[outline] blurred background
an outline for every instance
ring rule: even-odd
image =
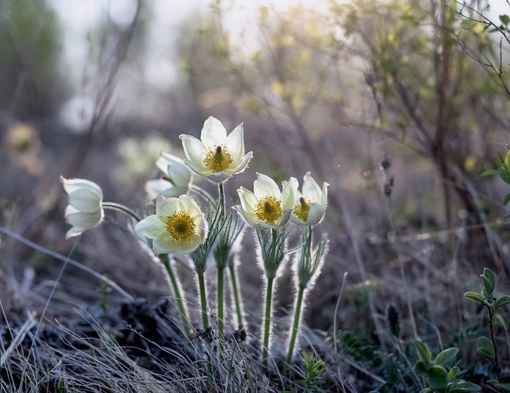
[[[461,293],[478,288],[483,265],[500,273],[503,291],[509,292],[510,246],[503,199],[508,189],[496,178],[480,178],[479,174],[498,163],[498,153],[505,155],[509,138],[508,44],[501,32],[507,32],[509,7],[505,2],[442,2],[438,0],[267,1],[0,0],[0,225],[44,247],[72,257],[112,279],[134,295],[156,299],[169,293],[159,268],[140,250],[124,217],[108,211],[106,223],[75,240],[65,241],[64,209],[67,201],[58,177],[91,179],[103,188],[105,200],[123,203],[144,215],[147,199],[143,184],[159,175],[154,164],[162,150],[183,157],[179,134],[186,133],[199,137],[204,120],[211,115],[223,122],[229,132],[243,121],[246,150],[255,152],[248,171],[225,184],[231,206],[238,203],[235,190],[242,185],[251,188],[256,172],[270,175],[279,182],[293,176],[301,179],[308,170],[321,185],[324,180],[330,184],[329,209],[320,230],[328,232],[331,249],[316,288],[311,292],[305,320],[312,328],[330,329],[344,273],[349,273],[338,321],[341,326],[360,326],[371,332],[390,301],[400,305],[404,319],[412,309],[421,324],[430,320],[446,333],[470,321]],[[4,236],[0,245],[1,289],[13,308],[28,304],[36,309],[44,307],[63,264]],[[67,268],[48,308],[55,315],[72,315],[72,306],[97,304],[105,295],[97,281],[79,270]],[[240,257],[246,308],[257,319],[260,299],[260,273],[249,247]],[[279,313],[283,319],[291,303],[292,283],[289,263],[279,283]],[[193,275],[185,262],[177,265],[187,294],[194,291]],[[215,194],[215,186],[195,178],[203,187]],[[244,244],[253,240],[249,230]]]

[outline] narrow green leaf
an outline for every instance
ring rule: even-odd
[[[455,378],[459,372],[460,370],[460,368],[456,366],[453,366],[449,371],[447,376],[448,382],[452,382]]]
[[[484,303],[484,297],[480,294],[476,292],[467,292],[463,295],[469,299],[480,303]]]
[[[435,363],[442,366],[448,366],[451,361],[455,359],[459,350],[458,348],[454,347],[450,348],[448,348],[444,350],[437,355],[435,359]]]
[[[447,377],[447,372],[445,368],[439,365],[434,365],[429,368],[428,374],[429,384],[432,389],[436,390],[440,390],[445,388],[448,382]]]
[[[487,170],[481,173],[480,176],[481,177],[489,176],[499,174],[501,171],[501,169],[489,169],[491,170]]]
[[[477,343],[477,353],[484,357],[491,362],[493,362],[495,357],[495,352],[493,344],[488,338],[482,336],[482,337],[478,338]]]
[[[476,391],[481,391],[481,387],[473,383],[463,381],[456,383],[455,386],[451,391],[452,392],[457,392]]]
[[[504,168],[509,168],[510,166],[510,149],[508,149],[505,158],[503,162],[502,160],[502,164]],[[503,15],[507,18],[509,17],[507,15]]]
[[[510,193],[509,193],[507,194],[506,194],[503,200],[503,204],[506,206],[510,201]]]
[[[487,381],[489,384],[497,388],[499,388],[505,391],[510,391],[510,384],[508,383],[499,383],[499,381],[497,380],[491,380]]]
[[[510,304],[510,296],[506,295],[505,295],[496,300],[496,301],[494,305],[494,309],[496,310],[501,307],[506,306],[504,305]]]
[[[414,344],[420,359],[425,365],[426,366],[428,366],[432,360],[432,356],[430,351],[428,347],[423,343],[420,341],[415,341]]]
[[[495,386],[506,391],[510,391],[510,383],[499,383]]]
[[[480,276],[482,280],[485,292],[485,294],[486,298],[490,299],[492,297],[495,287],[495,283],[489,273],[489,278],[486,274],[485,276],[485,270],[489,270],[488,269],[484,269],[484,273]]]
[[[497,277],[495,273],[490,269],[488,268],[484,268],[483,273],[483,275],[489,279],[495,288],[496,285]]]

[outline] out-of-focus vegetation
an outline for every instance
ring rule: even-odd
[[[253,381],[258,388],[359,392],[470,391],[476,383],[486,391],[502,391],[509,378],[508,310],[503,307],[491,321],[492,347],[500,354],[497,365],[477,355],[477,338],[490,335],[485,307],[467,303],[462,294],[479,288],[478,274],[487,266],[497,274],[501,293],[510,293],[510,242],[502,200],[509,190],[496,179],[479,177],[482,172],[496,173],[501,166],[497,156],[507,150],[509,122],[508,67],[509,10],[494,20],[485,1],[396,0],[331,2],[327,11],[293,6],[282,12],[263,6],[244,28],[227,23],[241,4],[214,0],[210,7],[169,28],[155,26],[163,8],[171,15],[174,4],[160,9],[149,2],[138,2],[132,21],[121,26],[105,14],[88,30],[86,62],[69,62],[63,44],[67,34],[64,14],[59,14],[48,1],[6,0],[0,1],[0,225],[44,247],[71,256],[112,279],[135,297],[144,297],[153,302],[166,293],[159,266],[149,261],[132,236],[112,219],[71,245],[65,241],[64,200],[58,176],[87,178],[103,184],[105,195],[131,206],[144,206],[144,181],[157,175],[148,168],[160,149],[179,155],[178,134],[198,135],[202,123],[210,114],[222,120],[228,129],[244,121],[246,148],[256,152],[250,165],[280,181],[311,171],[316,179],[330,183],[329,206],[324,228],[330,235],[330,252],[316,286],[309,296],[304,322],[321,333],[310,332],[301,345],[307,352],[283,375],[259,368],[250,351],[232,353],[232,357],[255,375],[236,368],[235,381]],[[2,309],[0,347],[3,351],[17,334],[37,336],[42,370],[51,369],[54,350],[34,329],[50,333],[79,326],[76,304],[102,340],[98,358],[108,363],[111,374],[137,354],[121,352],[102,332],[121,299],[100,289],[97,281],[80,270],[62,269],[62,263],[3,235],[0,245],[0,305]],[[254,258],[248,251],[242,262],[244,307],[253,328],[259,319],[260,281]],[[173,382],[172,389],[198,391],[228,379],[229,370],[222,362],[212,377],[205,361],[197,372],[182,371],[182,382],[192,375],[198,382],[194,385]],[[277,333],[291,326],[287,311],[293,300],[289,271],[277,283],[279,320],[275,328],[275,347],[282,346]],[[130,382],[143,381],[157,392],[166,389],[153,375],[168,366],[152,363],[153,368],[133,365]],[[74,362],[85,363],[92,380],[101,381],[81,336],[72,344],[85,352],[68,352]],[[227,197],[235,201],[237,188],[254,181],[247,173],[227,182]],[[77,364],[65,360],[58,391],[73,391],[64,374],[79,384],[78,376],[68,373]],[[185,292],[193,293],[195,287],[187,263],[177,265]],[[17,382],[17,356],[9,357],[11,374],[2,373],[2,389]],[[38,362],[34,361],[26,378],[36,382]],[[35,324],[25,310],[35,310],[43,322]],[[175,38],[162,48],[157,34]],[[70,321],[70,325],[52,325],[55,318]],[[175,309],[167,308],[169,318],[179,318]],[[499,388],[486,381],[498,378]],[[158,350],[149,345],[149,356]],[[163,72],[170,63],[173,72]]]

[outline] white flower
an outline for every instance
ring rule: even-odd
[[[235,207],[250,225],[258,229],[277,228],[285,224],[288,220],[296,199],[298,183],[296,179],[292,177],[285,183],[281,192],[275,181],[268,176],[261,174],[257,174],[257,180],[254,181],[254,193],[243,187],[238,189],[241,205]]]
[[[217,183],[224,182],[237,173],[243,172],[246,168],[253,155],[251,151],[245,155],[243,132],[243,124],[238,125],[228,136],[226,130],[220,121],[213,117],[209,117],[205,122],[201,132],[201,138],[200,140],[192,136],[184,134],[180,136],[185,154],[187,158],[184,162],[195,173]]]
[[[161,197],[156,200],[156,214],[147,217],[138,223],[135,227],[136,232],[148,238],[153,240],[153,248],[156,253],[189,253],[193,251],[203,242],[207,235],[207,223],[199,207],[193,199],[186,195],[182,195],[177,198],[167,198]]]
[[[156,164],[159,169],[165,174],[163,178],[146,182],[145,190],[148,194],[150,199],[154,199],[158,196],[172,197],[176,197],[187,193],[191,180],[191,170],[184,164],[183,160],[168,153],[161,152],[161,155]]]
[[[80,235],[88,229],[90,229],[100,224],[104,217],[104,211],[102,207],[102,202],[103,196],[101,188],[97,184],[87,180],[81,179],[66,179],[61,176],[60,180],[63,184],[63,186],[68,195],[69,200],[69,204],[66,208],[65,212],[66,222],[73,226],[66,234],[67,239]]]
[[[298,191],[295,205],[290,219],[294,223],[300,225],[315,225],[322,221],[327,205],[327,190],[329,183],[323,182],[322,190],[308,171],[303,178],[302,193]]]

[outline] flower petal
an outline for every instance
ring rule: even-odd
[[[315,225],[321,222],[324,217],[325,212],[325,208],[323,207],[318,203],[312,203],[310,207],[310,208],[306,222],[307,225]]]
[[[315,225],[321,222],[324,216],[325,212],[325,208],[318,203],[312,203],[309,210],[307,219],[308,220],[304,221],[295,215],[293,213],[290,218],[293,223],[299,225]]]
[[[234,163],[242,159],[244,152],[244,144],[243,127],[243,123],[240,123],[228,136],[226,142],[226,146],[228,151],[232,156]]]
[[[183,134],[179,137],[182,141],[183,149],[188,160],[192,163],[193,167],[200,169],[201,168],[207,169],[203,163],[205,156],[205,151],[204,146],[200,140],[192,136]],[[184,164],[190,165],[186,163],[186,159]]]
[[[70,193],[79,189],[88,189],[92,191],[96,194],[102,199],[103,194],[101,189],[96,183],[83,179],[67,179],[61,176],[60,179],[66,192]]]
[[[96,212],[102,209],[101,206],[101,200],[100,195],[89,189],[80,188],[69,193],[69,204],[79,210],[83,212]]]
[[[68,206],[65,212],[66,222],[72,225],[72,226],[81,228],[88,229],[92,228],[98,225],[102,220],[104,216],[102,210],[100,211],[90,213],[88,212],[82,212],[77,210],[73,210],[73,206]]]
[[[263,174],[257,173],[257,180],[254,181],[254,193],[257,198],[262,198],[266,196],[273,196],[280,199],[281,193],[278,186],[274,180],[268,176]]]
[[[303,182],[302,191],[303,196],[313,202],[321,203],[322,197],[322,191],[317,183],[312,177],[310,172],[307,172],[303,178]]]
[[[187,193],[188,191],[188,187],[172,187],[164,190],[160,193],[161,196],[166,197],[173,197],[175,198]]]
[[[218,172],[220,173],[213,173],[207,176],[207,179],[215,183],[221,183],[227,180],[232,176],[228,174],[223,172]]]
[[[298,191],[297,190],[298,186],[298,182],[296,178],[292,177],[286,182],[283,188],[281,197],[282,203],[282,209],[286,210],[287,209],[293,209],[296,203]]]
[[[162,152],[160,158],[158,159],[157,166],[168,176],[175,186],[187,186],[191,180],[191,172],[188,166],[185,165],[183,160],[179,158],[168,153]]]
[[[328,189],[329,184],[326,182],[323,183],[322,192],[321,205],[325,208],[327,207]]]
[[[155,239],[161,237],[165,233],[167,233],[165,224],[155,215],[150,215],[136,224],[135,229],[136,232],[150,239]]]
[[[227,132],[225,128],[219,120],[211,116],[204,122],[204,125],[201,132],[201,140],[203,144],[206,149],[214,149],[218,146],[225,144],[227,137]]]
[[[238,193],[242,208],[246,211],[254,212],[258,203],[258,200],[254,193],[244,187],[240,187],[237,191]]]
[[[167,198],[161,197],[156,200],[156,214],[162,221],[166,221],[167,217],[173,215],[177,211],[181,210],[180,204],[178,198]]]
[[[251,152],[249,152],[238,162],[237,163],[234,161],[231,166],[231,167],[226,170],[225,173],[232,175],[237,173],[241,173],[247,168],[248,164],[254,154]]]

